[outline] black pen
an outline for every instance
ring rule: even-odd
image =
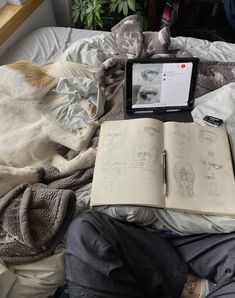
[[[163,178],[163,188],[164,196],[168,195],[167,194],[167,176],[166,165],[167,161],[166,156],[166,151],[165,148],[162,152],[162,162]]]

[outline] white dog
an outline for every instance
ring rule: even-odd
[[[94,78],[94,71],[80,64],[67,62],[60,62],[43,67],[36,66],[29,62],[24,61],[20,61],[13,64],[5,65],[0,67],[0,197],[17,185],[23,183],[35,183],[40,181],[44,172],[42,168],[43,164],[49,164],[55,166],[61,171],[67,171],[86,168],[92,166],[95,160],[96,150],[92,148],[84,150],[88,145],[98,126],[97,122],[89,124],[83,129],[74,134],[58,126],[55,120],[50,120],[47,116],[43,114],[39,104],[40,100],[44,97],[51,88],[56,85],[60,77],[84,76],[90,78]],[[69,161],[63,158],[56,150],[56,143],[63,145],[76,151],[81,151],[80,155]]]

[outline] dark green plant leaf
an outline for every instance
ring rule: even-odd
[[[72,17],[74,17],[79,14],[77,11],[73,11],[72,13]]]
[[[135,4],[135,0],[128,0],[128,5],[130,9],[131,10],[135,12],[136,11]]]
[[[87,14],[93,11],[93,7],[91,6],[89,6],[86,10],[86,12]]]
[[[96,20],[97,24],[101,29],[103,26],[103,21],[100,19],[101,20],[97,19]]]
[[[110,5],[110,8],[111,12],[115,12],[117,8],[118,5],[116,3],[112,3],[112,5]]]
[[[80,15],[80,19],[82,23],[84,22],[85,18],[85,11],[82,11]]]
[[[127,2],[124,2],[123,7],[123,12],[124,16],[127,16],[128,14],[128,6]]]
[[[122,9],[123,11],[124,2],[120,2],[118,6],[118,13],[121,13]]]
[[[78,21],[79,15],[77,15],[79,14],[75,15],[73,19],[74,23],[76,23]]]
[[[97,11],[96,10],[95,15],[98,20],[101,20],[101,17],[99,11]]]
[[[91,14],[89,15],[87,15],[87,25],[90,29],[91,24],[92,26],[93,19],[93,15]]]

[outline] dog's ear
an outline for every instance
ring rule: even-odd
[[[45,87],[55,80],[56,79],[52,76],[51,76],[45,72],[43,68],[28,61],[19,61],[17,62],[12,64],[8,64],[8,67],[18,71],[25,76],[25,80],[32,86],[37,87]]]
[[[62,77],[64,78],[81,77],[86,77],[94,80],[94,76],[97,71],[97,70],[90,67],[90,66],[72,62],[66,61],[59,61],[52,64],[47,65],[43,66],[43,70],[49,75],[59,79]]]
[[[18,61],[18,62],[6,65],[0,67],[1,76],[0,77],[0,93],[5,95],[11,97],[23,100],[37,100],[42,98],[51,88],[55,86],[59,79],[57,79],[47,73],[43,68],[28,61]]]

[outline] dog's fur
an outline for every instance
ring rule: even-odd
[[[45,102],[45,96],[51,88],[55,86],[61,77],[86,76],[84,77],[94,78],[94,71],[80,64],[67,62],[60,62],[43,67],[38,66],[26,61],[20,61],[13,64],[5,65],[0,67],[0,197],[17,185],[23,183],[35,183],[41,180],[43,171],[40,168],[45,164],[49,164],[55,166],[61,171],[67,171],[86,168],[94,165],[96,150],[91,148],[83,150],[88,146],[89,142],[96,130],[98,123],[93,123],[89,124],[83,129],[74,134],[58,126],[55,120],[50,120],[42,111],[39,104],[41,102]],[[81,151],[80,155],[69,161],[63,158],[56,150],[56,142],[76,151]]]

